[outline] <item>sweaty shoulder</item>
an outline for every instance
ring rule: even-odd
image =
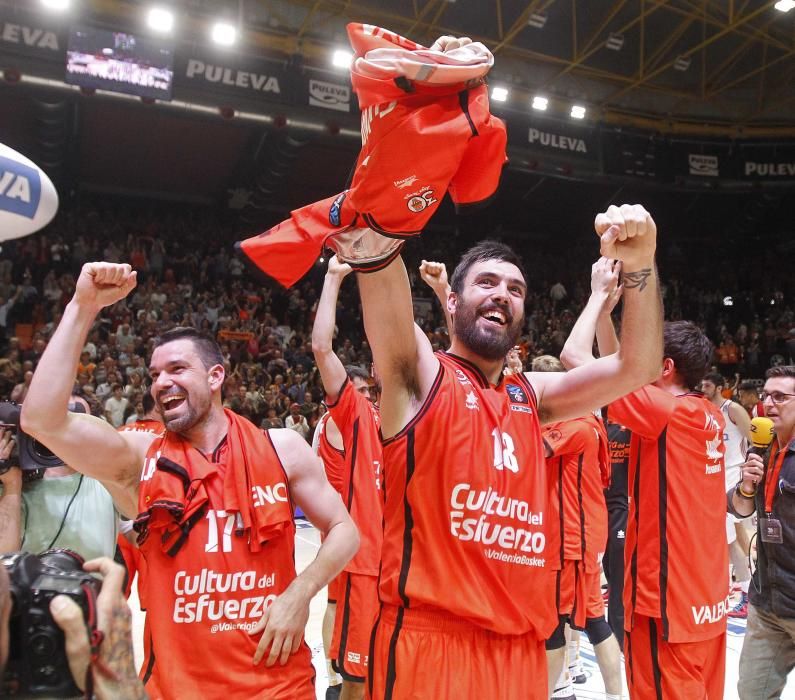
[[[138,431],[119,431],[119,435],[124,440],[131,450],[134,458],[130,465],[124,465],[125,476],[127,476],[129,470],[133,470],[136,484],[140,475],[140,470],[149,449],[153,442],[161,437],[163,437],[150,432]]]

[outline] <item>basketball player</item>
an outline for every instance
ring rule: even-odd
[[[629,484],[631,496],[625,550],[625,652],[628,689],[631,697],[648,698],[687,697],[722,700],[725,672],[726,624],[729,602],[725,573],[729,564],[726,549],[714,546],[725,533],[724,450],[722,437],[725,426],[721,412],[695,389],[706,372],[714,347],[694,323],[675,321],[664,325],[664,359],[655,382],[609,404],[610,418],[631,430]],[[579,351],[567,354],[568,360],[588,358],[604,298],[593,293],[570,336],[579,344]]]
[[[568,373],[526,373],[503,378],[504,357],[515,344],[523,323],[526,283],[519,258],[506,245],[487,241],[466,252],[451,278],[451,292],[446,303],[454,324],[450,351],[434,353],[427,338],[413,323],[411,292],[405,267],[400,257],[378,272],[358,275],[366,331],[383,384],[381,407],[385,482],[385,524],[380,589],[382,610],[373,635],[369,681],[371,698],[490,697],[547,699],[545,641],[557,624],[548,538],[556,536],[546,517],[549,492],[539,424],[579,416],[651,380],[661,364],[661,310],[654,261],[656,226],[648,213],[639,205],[623,205],[598,215],[595,223],[604,254],[625,261],[624,345],[619,353]],[[444,39],[441,47],[457,46],[456,40]]]
[[[723,414],[726,426],[723,436],[725,448],[725,490],[729,491],[742,480],[742,467],[751,437],[751,420],[743,406],[724,397],[726,382],[720,373],[707,373],[701,383],[701,389],[704,394]],[[748,592],[751,575],[748,560],[750,545],[750,538],[744,521],[738,519],[730,513],[726,513],[726,529],[729,557],[734,569],[735,579],[740,587],[741,595],[740,601],[728,612],[729,617],[747,618]],[[731,586],[731,570],[729,580]]]
[[[316,313],[312,335],[312,349],[326,394],[325,401],[331,418],[326,422],[326,435],[331,424],[342,439],[342,448],[345,456],[341,482],[341,495],[360,533],[361,541],[359,551],[348,563],[337,581],[336,590],[337,602],[331,648],[335,668],[343,678],[341,700],[357,700],[364,697],[364,683],[367,673],[370,637],[379,607],[377,584],[381,553],[383,512],[380,485],[382,455],[379,433],[380,417],[370,398],[366,372],[354,366],[347,371],[332,347],[338,294],[343,281],[352,268],[331,256]]]
[[[223,359],[216,343],[192,329],[175,329],[160,337],[150,359],[151,391],[166,428],[163,438],[136,431],[116,432],[109,424],[90,416],[67,413],[65,408],[81,349],[99,311],[127,296],[137,283],[129,264],[89,263],[82,268],[73,297],[38,366],[21,414],[21,426],[62,458],[104,483],[123,515],[136,518],[140,549],[147,562],[146,597],[151,635],[142,673],[149,695],[164,698],[314,698],[314,673],[303,635],[310,599],[336,575],[358,547],[358,534],[338,496],[327,483],[320,464],[303,439],[288,429],[264,432],[222,407]],[[326,537],[315,559],[299,576],[295,576],[293,504],[301,508]]]
[[[609,460],[606,432],[600,419],[591,413],[584,417],[546,424],[543,430],[550,481],[555,484],[553,513],[558,520],[561,533],[556,580],[556,596],[559,624],[546,643],[549,685],[552,689],[564,669],[567,647],[565,628],[568,623],[574,630],[585,630],[593,647],[605,685],[607,700],[620,700],[622,689],[620,651],[616,640],[604,617],[604,602],[601,595],[601,561],[607,539],[607,511],[602,490],[608,478]],[[565,372],[563,364],[555,357],[541,355],[532,361],[533,372]]]

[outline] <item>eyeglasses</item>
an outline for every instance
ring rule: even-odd
[[[763,403],[769,398],[773,404],[777,404],[776,405],[784,403],[790,398],[795,397],[795,394],[787,393],[776,391],[771,392],[761,391],[760,399]]]

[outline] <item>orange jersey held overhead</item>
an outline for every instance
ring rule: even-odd
[[[490,385],[480,370],[464,359],[443,352],[437,354],[441,367],[422,409],[400,433],[384,442],[385,482],[385,527],[380,590],[382,603],[417,610],[427,608],[445,611],[481,628],[504,634],[520,634],[532,632],[542,641],[554,630],[557,620],[554,605],[554,577],[549,566],[557,553],[548,550],[547,477],[535,393],[522,374],[502,379],[497,386]]]
[[[265,462],[259,458],[257,468],[267,481],[252,487],[255,508],[277,509],[285,527],[264,543],[258,551],[253,551],[244,532],[238,532],[236,516],[223,510],[227,492],[224,476],[231,466],[227,439],[207,459],[196,450],[190,451],[190,464],[179,465],[188,476],[186,498],[201,484],[210,499],[206,507],[197,511],[192,526],[178,551],[164,548],[158,531],[142,540],[140,549],[147,562],[147,620],[150,632],[141,673],[149,698],[172,700],[187,698],[257,698],[263,700],[309,700],[315,697],[311,652],[304,641],[284,666],[252,665],[260,635],[251,636],[248,632],[295,577],[294,552],[295,531],[287,476],[268,437]],[[179,477],[173,462],[164,462],[159,453],[163,440],[155,440],[148,453],[139,493],[139,510],[146,512],[155,497],[152,487],[157,471],[168,470]],[[179,497],[182,488],[173,492]]]
[[[700,394],[673,395],[657,387],[649,385],[611,404],[609,408],[610,418],[632,430],[629,465],[629,491],[630,505],[625,547],[625,629],[632,631],[636,615],[659,619],[661,639],[667,642],[697,642],[725,634],[728,608],[728,556],[726,546],[716,546],[725,539],[726,495],[724,485],[724,448],[722,438],[725,424],[721,411]]]

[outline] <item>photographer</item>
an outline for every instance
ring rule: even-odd
[[[88,672],[91,665],[94,696],[100,700],[141,700],[147,697],[142,685],[136,674],[133,656],[131,628],[131,614],[121,590],[124,574],[122,568],[106,557],[86,562],[84,570],[101,574],[103,578],[102,590],[97,599],[97,629],[104,639],[99,643],[97,659],[92,663],[88,634],[82,611],[76,603],[66,596],[58,596],[51,601],[50,610],[54,620],[65,634],[65,650],[71,673],[80,688],[84,690]],[[2,677],[9,653],[9,626],[12,604],[8,575],[4,567],[0,565],[0,677]]]
[[[2,494],[0,498],[0,553],[22,550],[37,553],[56,547],[72,549],[87,560],[103,556],[114,557],[118,532],[118,517],[110,495],[99,481],[83,475],[66,465],[52,467],[38,471],[22,471],[16,463],[9,463],[16,440],[10,430],[2,430],[0,436],[0,463],[10,467],[0,475]],[[69,403],[79,403],[87,414],[89,409],[83,399],[72,395]]]
[[[795,539],[795,365],[770,368],[767,372],[762,398],[766,415],[773,423],[775,438],[766,464],[758,454],[749,454],[742,468],[742,480],[728,493],[730,510],[739,518],[757,514],[757,564],[750,589],[746,632],[740,659],[738,689],[741,700],[763,700],[780,697],[790,672],[795,666]]]

